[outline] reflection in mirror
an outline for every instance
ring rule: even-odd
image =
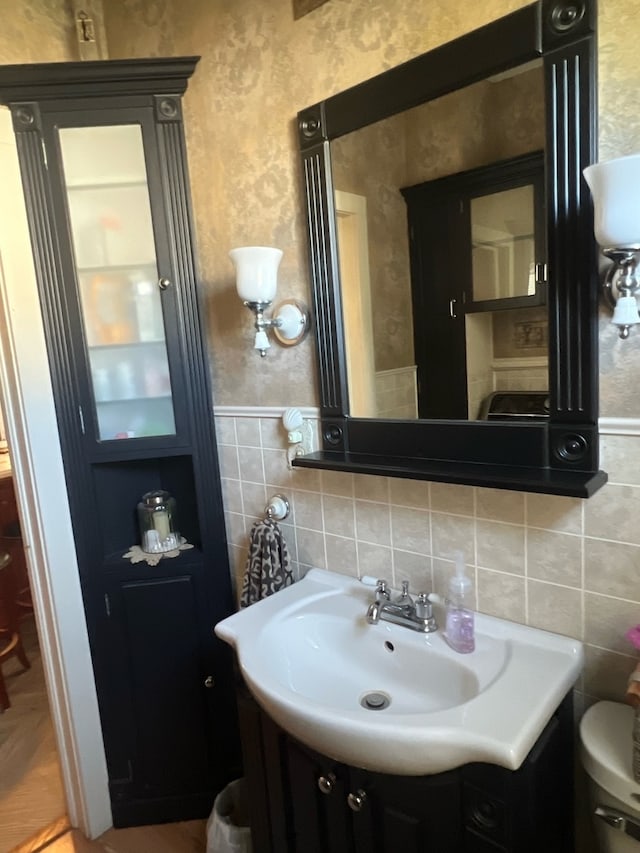
[[[464,303],[530,294],[536,286],[532,188],[508,189],[473,199],[470,214],[476,251],[472,253],[472,241],[449,248],[446,269],[434,270],[432,285],[441,297],[428,312],[417,309],[412,283],[409,213],[402,189],[545,149],[544,83],[541,60],[467,87],[332,140],[331,152],[349,396],[349,414],[354,417],[408,419],[422,418],[475,419],[482,413],[483,398],[497,390],[547,390],[546,309],[534,308],[469,314]],[[434,338],[434,325],[440,349],[429,355],[432,373],[439,373],[438,385],[453,390],[447,401],[432,387],[420,364],[424,340]],[[442,223],[421,233],[420,239],[452,244],[455,228]],[[471,275],[481,291],[470,292]]]
[[[471,199],[470,211],[472,258],[472,301],[487,301],[521,296],[526,297],[535,294],[536,278],[535,272],[534,191],[533,184],[481,196]]]

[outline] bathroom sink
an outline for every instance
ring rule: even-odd
[[[568,638],[476,613],[476,651],[461,655],[449,648],[440,630],[427,635],[383,621],[371,626],[365,618],[374,590],[349,577],[322,570],[311,570],[302,581],[216,624],[216,634],[235,648],[245,681],[257,701],[279,725],[303,743],[335,759],[370,770],[407,775],[421,775],[444,771],[472,761],[490,762],[512,770],[518,768],[581,671],[582,643]]]

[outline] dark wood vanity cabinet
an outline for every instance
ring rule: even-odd
[[[424,777],[406,777],[377,773],[351,767],[314,752],[285,733],[245,694],[239,701],[246,778],[249,790],[254,853],[435,853],[570,853],[573,849],[573,807],[572,708],[571,695],[564,700],[517,772],[479,762],[446,772]]]
[[[206,817],[217,792],[241,771],[231,651],[213,635],[213,625],[233,611],[206,344],[196,274],[181,101],[198,57],[0,67],[0,102],[11,107],[30,228],[106,757],[114,825],[119,826]],[[167,490],[177,501],[177,529],[191,547],[154,565],[125,558],[130,547],[141,543],[135,508],[145,492]],[[161,524],[154,535],[166,537]]]

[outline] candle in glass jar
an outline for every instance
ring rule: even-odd
[[[160,540],[163,541],[169,537],[170,533],[170,526],[168,514],[166,510],[159,510],[153,513],[153,524],[154,528],[158,533]]]
[[[175,510],[175,499],[167,492],[163,490],[156,490],[144,494],[142,500],[138,503],[137,510],[140,532],[140,539],[143,550],[148,553],[159,553],[169,551],[179,547],[180,537],[175,528],[176,517]]]

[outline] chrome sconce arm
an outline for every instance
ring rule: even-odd
[[[640,245],[627,247],[602,249],[602,253],[613,262],[606,274],[603,285],[603,289],[605,300],[613,310],[612,323],[619,327],[619,335],[620,339],[626,339],[632,326],[640,323],[640,316],[638,309],[637,297],[640,293],[640,279],[638,275],[640,260]]]
[[[274,308],[274,316],[270,318],[264,317],[264,311],[270,306],[269,302],[257,302],[244,300],[243,304],[254,312],[255,318],[254,326],[256,331],[254,348],[259,350],[261,357],[265,357],[267,351],[271,346],[267,332],[271,330],[279,342],[285,346],[292,346],[298,344],[308,332],[309,326],[308,311],[303,304],[292,298],[279,303]]]

